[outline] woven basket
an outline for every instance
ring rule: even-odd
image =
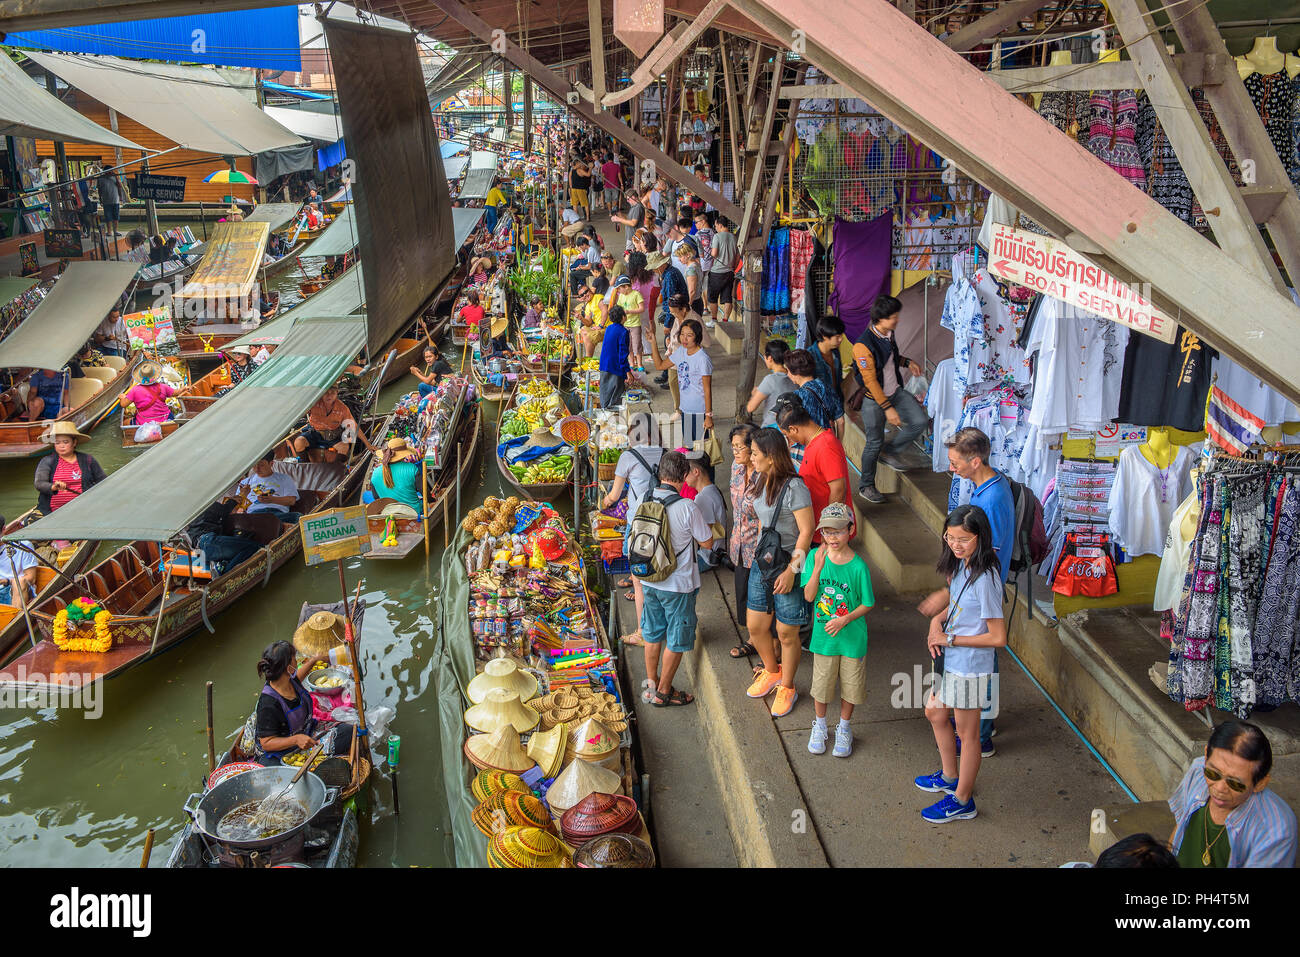
[[[614,479],[617,465],[617,462],[599,463],[598,473],[600,481],[610,481]]]

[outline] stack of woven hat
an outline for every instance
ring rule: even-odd
[[[534,704],[539,712],[542,730],[548,730],[560,722],[577,723],[589,718],[597,718],[615,733],[620,733],[627,729],[626,716],[616,697],[608,692],[597,692],[586,686],[574,688],[565,688],[539,698]]]

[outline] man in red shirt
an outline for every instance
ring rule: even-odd
[[[850,514],[854,514],[849,488],[847,459],[841,443],[834,433],[818,425],[801,405],[790,404],[778,416],[779,428],[789,441],[804,445],[804,453],[799,468],[799,475],[808,487],[814,511],[814,522],[818,521],[824,508],[831,502],[842,502],[848,507]],[[814,542],[820,542],[820,532],[814,532]],[[856,532],[853,527],[850,537]]]

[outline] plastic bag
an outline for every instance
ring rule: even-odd
[[[162,436],[162,424],[158,422],[151,422],[140,425],[136,430],[134,437],[134,442],[140,444],[154,442],[161,440]]]
[[[393,708],[386,706],[377,706],[367,710],[366,716],[368,731],[373,741],[383,741],[386,737],[388,726],[397,714]]]
[[[923,376],[912,376],[903,388],[909,393],[924,407],[929,386],[928,377]]]

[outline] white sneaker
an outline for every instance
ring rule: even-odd
[[[713,320],[706,320],[705,324],[706,328],[712,329],[715,328],[716,324]]]
[[[809,753],[821,755],[825,753],[828,736],[827,725],[823,722],[815,720],[812,726],[808,747]]]
[[[853,737],[851,730],[837,726],[835,737],[835,742],[832,753],[835,757],[849,757],[852,751]],[[825,737],[822,738],[824,743]]]

